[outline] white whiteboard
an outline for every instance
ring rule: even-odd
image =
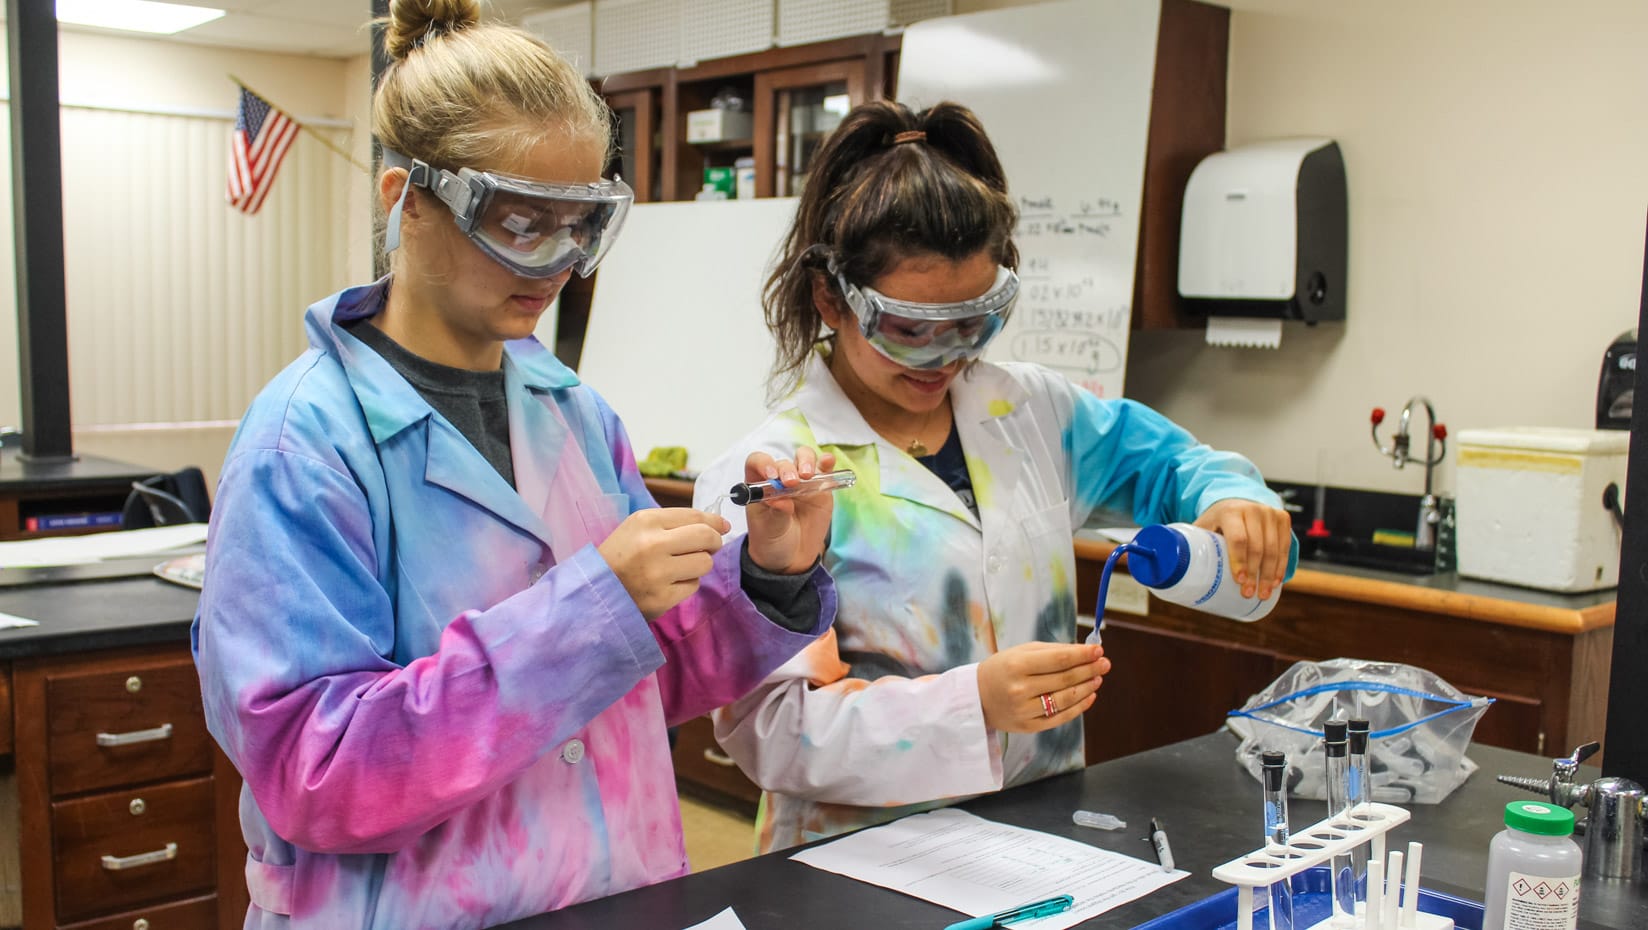
[[[1022,216],[1014,237],[1021,254],[1019,271],[1024,287],[1012,320],[988,352],[991,358],[1036,361],[1063,372],[1074,382],[1102,397],[1121,397],[1130,323],[1160,0],[1068,0],[923,21],[907,27],[902,43],[898,87],[900,100],[916,110],[950,99],[977,113],[1000,156]]]
[[[796,200],[788,199],[635,204],[612,251],[600,266],[579,366],[579,377],[607,399],[626,426],[638,460],[655,446],[684,446],[688,451],[688,471],[703,469],[765,419],[768,376],[777,348],[764,322],[759,292],[793,218]]]

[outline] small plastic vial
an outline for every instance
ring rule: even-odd
[[[1141,528],[1130,543],[1128,570],[1132,577],[1162,598],[1201,611],[1243,621],[1254,621],[1266,616],[1279,598],[1280,588],[1273,589],[1269,598],[1263,599],[1243,597],[1240,584],[1235,581],[1225,541],[1221,535],[1189,524],[1176,523]]]
[[[1568,809],[1543,801],[1515,801],[1506,805],[1504,819],[1507,828],[1495,836],[1490,843],[1486,883],[1483,930],[1572,930],[1577,926],[1583,852],[1571,837],[1575,817]]]

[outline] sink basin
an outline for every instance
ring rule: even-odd
[[[1420,576],[1438,574],[1435,552],[1377,544],[1367,541],[1343,537],[1329,537],[1325,539],[1301,539],[1301,561],[1346,565]]]

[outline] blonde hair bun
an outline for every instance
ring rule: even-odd
[[[455,32],[475,24],[479,21],[480,9],[478,0],[391,0],[384,36],[385,51],[391,60],[401,61],[423,41],[439,34]]]

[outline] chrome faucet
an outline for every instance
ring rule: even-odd
[[[1421,550],[1434,550],[1436,543],[1437,527],[1441,519],[1439,502],[1433,491],[1433,471],[1445,455],[1446,426],[1436,420],[1433,404],[1425,396],[1416,396],[1409,399],[1401,412],[1397,431],[1388,447],[1379,440],[1378,429],[1386,415],[1383,408],[1374,408],[1371,415],[1373,443],[1381,454],[1392,459],[1394,468],[1401,469],[1410,461],[1421,461],[1410,456],[1409,422],[1416,402],[1423,405],[1427,418],[1427,429],[1425,456],[1423,462],[1425,468],[1424,493],[1421,499],[1414,546]]]
[[[1645,826],[1648,822],[1648,804],[1643,787],[1628,779],[1607,777],[1582,786],[1574,781],[1579,764],[1600,749],[1600,743],[1594,741],[1579,746],[1570,757],[1553,760],[1553,774],[1546,780],[1518,776],[1498,775],[1497,781],[1543,796],[1564,807],[1584,806],[1589,813],[1584,829],[1586,839],[1583,860],[1584,874],[1589,877],[1637,881],[1643,877],[1642,861]]]

